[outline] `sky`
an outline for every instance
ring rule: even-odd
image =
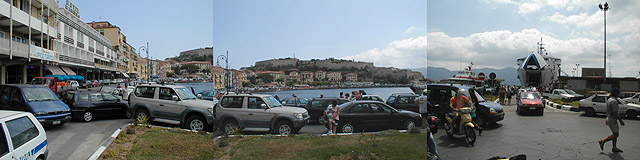
[[[524,57],[536,50],[537,44],[541,38],[549,55],[562,60],[562,70],[568,75],[574,75],[573,68],[580,67],[603,68],[604,26],[604,13],[598,8],[598,4],[606,1],[585,0],[444,0],[442,1],[429,1],[427,9],[427,39],[428,65],[432,67],[442,67],[452,70],[459,70],[472,62],[476,68],[496,68],[517,67],[515,59]],[[634,0],[609,1],[610,8],[607,12],[607,76],[624,77],[635,77],[639,75],[640,67],[640,58],[637,58],[640,53],[640,21],[640,1]]]
[[[340,58],[358,61],[374,62],[374,66],[390,66],[402,68],[421,66],[426,67],[427,4],[426,0],[347,0],[324,0],[320,1],[306,0],[271,0],[267,1],[253,0],[214,0],[213,5],[213,37],[214,57],[229,52],[229,63],[232,68],[250,67],[258,61],[279,58],[294,57],[305,60],[313,59]]]
[[[80,19],[86,23],[94,21],[108,21],[112,24],[120,27],[121,31],[127,38],[127,42],[138,50],[148,42],[149,44],[149,55],[154,59],[159,59],[164,60],[164,58],[178,56],[179,52],[199,48],[213,46],[213,2],[208,0],[194,0],[180,1],[158,0],[111,0],[107,1],[99,0],[69,0],[79,9]],[[60,7],[64,7],[66,0],[59,0]],[[141,55],[146,58],[146,52]]]

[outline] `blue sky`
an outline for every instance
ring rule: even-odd
[[[211,46],[213,45],[213,34],[212,30],[213,26],[213,2],[208,0],[171,1],[165,0],[148,0],[144,1],[136,0],[111,0],[107,1],[89,0],[73,0],[71,1],[79,10],[81,19],[85,22],[98,21],[108,21],[113,24],[119,26],[127,38],[127,42],[137,49],[149,42],[149,53],[152,58],[159,59],[176,56],[179,52],[196,48]],[[60,0],[60,7],[64,7],[66,0]]]
[[[364,0],[352,0],[348,1],[338,0],[314,1],[282,0],[260,1],[250,1],[242,0],[228,1],[216,0],[213,4],[213,38],[214,54],[217,56],[229,50],[230,65],[234,68],[247,67],[253,65],[258,61],[276,58],[293,57],[294,52],[297,59],[306,59],[345,58],[373,62],[378,66],[411,67],[402,62],[385,60],[383,51],[395,46],[393,42],[400,43],[399,46],[405,46],[403,42],[410,43],[414,39],[419,39],[427,33],[426,0],[378,0],[374,1]],[[417,44],[408,44],[410,49],[401,50],[398,54],[408,54],[416,51],[412,48]],[[426,46],[419,46],[418,49],[426,59]],[[427,38],[423,38],[425,45]]]
[[[516,67],[516,59],[527,55],[535,50],[536,44],[542,38],[549,55],[562,59],[562,70],[569,75],[577,74],[572,72],[577,63],[581,67],[603,67],[603,12],[599,10],[598,4],[605,1],[585,0],[448,0],[444,1],[429,1],[427,10],[428,14],[428,62],[429,66],[446,68],[450,70],[459,70],[471,61],[477,69],[486,67],[495,68]],[[607,52],[608,56],[607,63],[611,63],[607,70],[611,69],[611,76],[624,77],[634,77],[638,75],[640,70],[640,58],[628,58],[637,56],[640,50],[637,44],[640,40],[640,12],[635,11],[640,7],[640,1],[610,1],[610,9],[607,13]]]

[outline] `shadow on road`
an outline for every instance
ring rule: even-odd
[[[489,131],[497,129],[503,126],[503,124],[497,123],[490,123],[489,125],[484,127],[483,130],[484,131]]]
[[[599,154],[603,155],[607,155],[611,160],[624,160],[624,159],[620,154],[615,152],[611,152],[607,153],[602,152]]]
[[[604,114],[597,114],[593,116],[588,116],[584,114],[580,114],[580,117],[592,118],[605,119],[606,119],[606,115]],[[623,115],[621,115],[622,118],[626,120],[639,120],[638,118],[632,119],[627,117]]]
[[[468,145],[465,139],[464,135],[455,135],[451,137],[447,136],[445,132],[443,130],[443,133],[439,135],[438,139],[442,141],[442,143],[440,143],[436,144],[440,147],[456,148],[461,147],[473,147],[472,145]]]

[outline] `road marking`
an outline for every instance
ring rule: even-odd
[[[121,131],[121,129],[117,129],[111,136],[111,138],[116,138],[119,134]]]
[[[88,160],[97,160],[99,156],[103,153],[106,148],[107,147],[102,146],[101,145],[98,149]]]
[[[99,149],[100,144],[106,136],[103,134],[95,134],[95,133],[87,136],[83,142],[78,147],[68,158],[69,159],[85,159],[89,158],[93,154],[91,154],[94,150]]]

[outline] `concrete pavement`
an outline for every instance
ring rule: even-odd
[[[482,136],[478,136],[475,146],[468,146],[461,135],[454,135],[455,138],[450,138],[443,132],[434,135],[441,159],[487,159],[496,156],[509,157],[521,154],[526,154],[528,159],[635,159],[640,157],[638,150],[640,146],[640,121],[624,119],[626,125],[620,127],[620,135],[618,145],[625,153],[611,153],[611,142],[605,144],[604,152],[600,150],[597,141],[611,134],[610,130],[604,123],[605,119],[603,115],[592,117],[583,116],[581,112],[572,112],[560,110],[547,106],[544,116],[532,116],[526,115],[522,116],[515,114],[515,103],[509,106],[505,106],[506,115],[504,120],[499,122],[496,126],[486,128]]]

